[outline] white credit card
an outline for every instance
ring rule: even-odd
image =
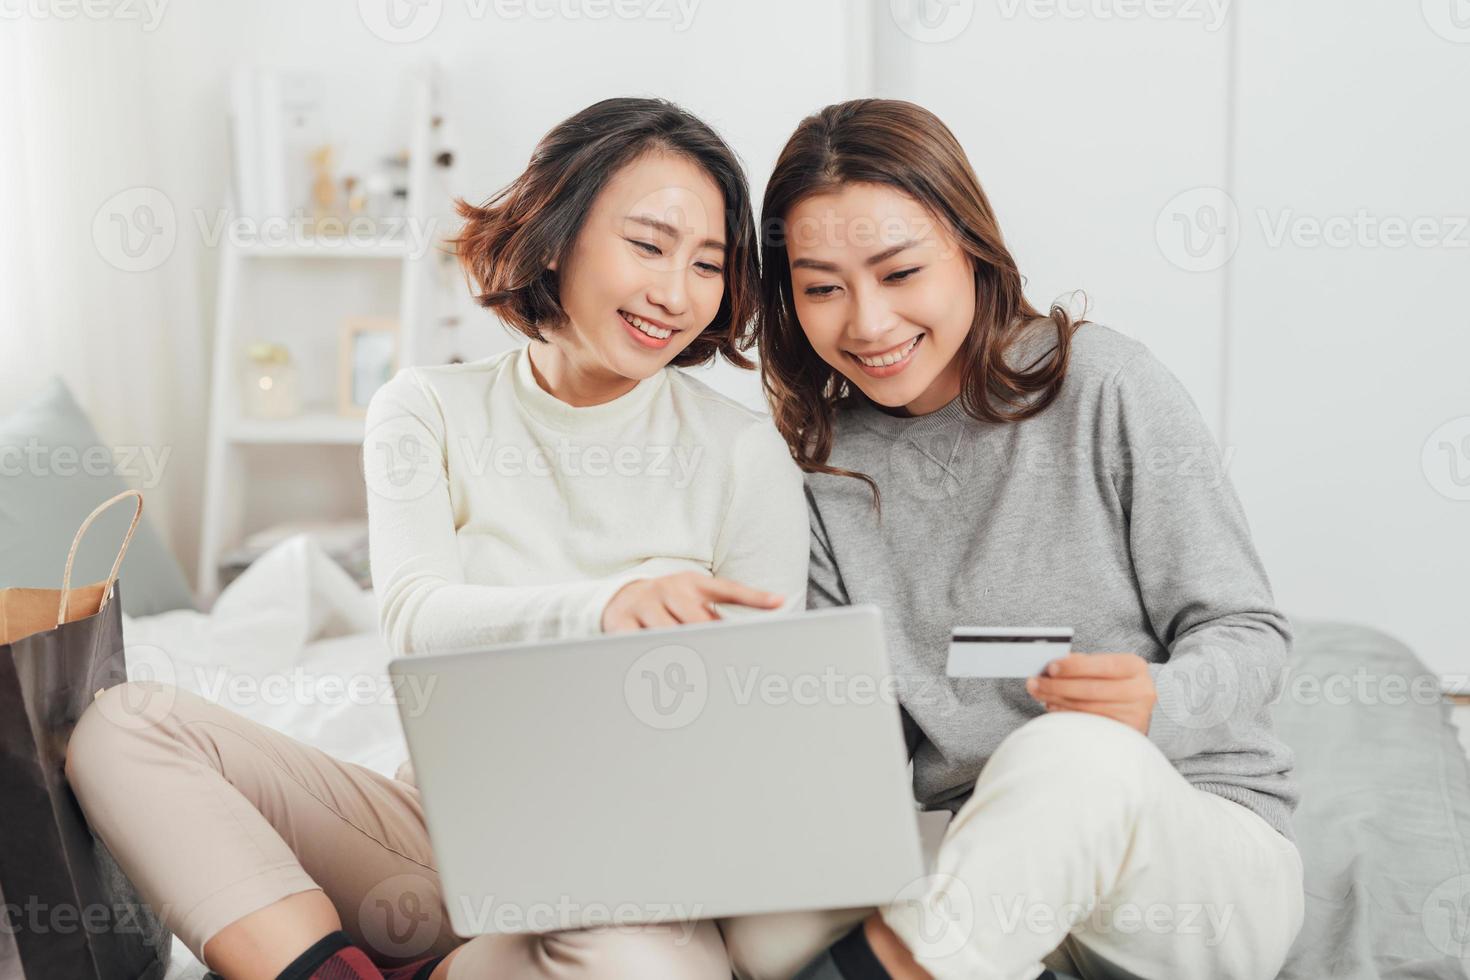
[[[947,676],[966,678],[1018,678],[1038,675],[1050,661],[1067,655],[1071,649],[1073,629],[1061,627],[954,627],[947,662]]]

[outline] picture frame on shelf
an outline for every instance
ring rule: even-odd
[[[396,373],[400,358],[400,332],[398,323],[395,319],[372,317],[349,317],[343,321],[339,338],[338,409],[340,415],[357,418],[364,417],[373,393]]]

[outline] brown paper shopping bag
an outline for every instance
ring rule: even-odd
[[[118,572],[142,513],[142,495],[127,490],[101,504],[83,521],[72,543],[60,589],[0,588],[0,893],[0,980],[154,980],[165,975],[171,939],[89,828],[64,776],[66,746],[75,724],[96,693],[126,680]],[[71,587],[72,566],[81,539],[98,514],[128,496],[136,499],[135,514],[106,581]]]

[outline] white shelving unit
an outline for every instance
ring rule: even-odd
[[[431,331],[443,311],[435,301],[436,263],[441,261],[440,241],[446,229],[448,194],[444,171],[430,158],[436,147],[434,130],[440,109],[437,74],[430,64],[409,74],[410,120],[405,218],[419,229],[433,229],[435,239],[421,248],[410,248],[409,239],[366,243],[349,239],[327,239],[283,244],[233,242],[225,235],[220,244],[206,476],[197,583],[198,601],[206,609],[218,594],[220,559],[256,529],[244,527],[251,466],[273,447],[360,446],[365,431],[362,418],[337,415],[331,407],[307,404],[302,415],[285,420],[261,420],[244,417],[240,385],[244,348],[257,338],[246,334],[241,311],[242,299],[251,299],[252,280],[273,273],[276,264],[287,263],[309,297],[313,280],[323,281],[350,268],[338,263],[362,263],[364,268],[397,277],[398,365],[435,363],[444,359],[444,352],[432,350]],[[320,349],[336,338],[343,317],[363,310],[336,308],[323,299],[315,342]],[[335,391],[334,380],[302,377],[303,390],[312,382],[318,394]],[[341,465],[341,452],[319,465]],[[335,364],[329,365],[328,379],[335,379]],[[301,519],[320,519],[321,514],[303,514]]]

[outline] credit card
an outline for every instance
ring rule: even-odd
[[[947,676],[963,678],[1018,678],[1039,675],[1049,661],[1068,655],[1071,650],[1073,629],[1058,627],[954,627],[947,662]]]

